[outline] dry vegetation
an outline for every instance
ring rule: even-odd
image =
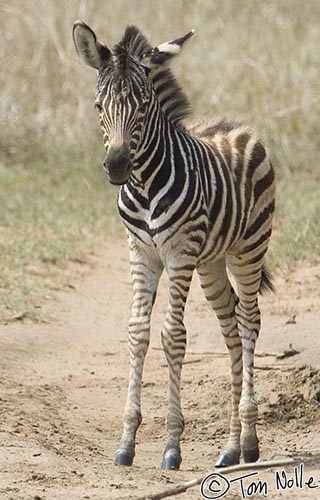
[[[319,30],[320,4],[318,0],[245,0],[185,0],[154,2],[147,0],[56,0],[0,0],[0,58],[1,62],[0,161],[0,250],[4,257],[0,267],[0,283],[2,316],[26,312],[29,316],[40,317],[34,306],[52,284],[56,271],[66,262],[93,248],[101,236],[117,230],[115,203],[116,191],[105,183],[99,165],[104,155],[96,113],[93,107],[95,73],[78,62],[72,43],[71,32],[73,22],[79,18],[92,25],[101,39],[110,45],[117,42],[127,24],[137,24],[155,44],[182,34],[194,27],[197,34],[174,63],[176,73],[192,103],[195,119],[204,118],[214,120],[223,116],[257,127],[270,147],[278,175],[278,212],[270,257],[274,266],[288,265],[298,259],[313,259],[320,251],[319,204],[320,95],[319,90]]]

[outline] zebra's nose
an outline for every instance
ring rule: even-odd
[[[110,182],[117,185],[124,184],[129,178],[131,174],[132,170],[132,163],[130,157],[130,149],[125,145],[116,148],[114,147],[109,149],[108,153],[103,163],[103,166],[108,176]]]

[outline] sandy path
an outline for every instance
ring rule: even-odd
[[[160,349],[160,330],[166,308],[165,277],[162,281],[153,316],[153,336],[146,363],[142,398],[143,422],[139,432],[134,468],[121,468],[113,466],[113,459],[122,427],[121,417],[126,395],[128,368],[126,329],[130,311],[131,289],[125,241],[110,240],[83,279],[74,277],[75,289],[58,293],[48,309],[55,318],[50,324],[0,324],[1,374],[0,407],[1,416],[0,481],[0,500],[34,499],[61,500],[136,498],[140,495],[167,488],[172,483],[187,481],[213,470],[214,461],[225,440],[228,427],[229,362],[213,316],[202,296],[197,281],[193,285],[187,307],[188,347],[183,375],[183,403],[186,425],[182,445],[183,460],[181,472],[165,473],[159,470],[165,438],[165,412],[167,372],[164,357]],[[288,280],[278,279],[278,295],[262,298],[263,327],[257,350],[256,388],[260,407],[258,431],[261,442],[261,459],[268,459],[296,455],[302,452],[320,452],[320,352],[319,332],[320,320],[320,263],[314,267],[299,269]],[[279,492],[274,488],[274,472],[259,473],[259,479],[268,481],[268,498],[320,498],[320,489],[294,488]],[[320,482],[319,463],[305,469],[305,481],[311,474]],[[301,353],[281,360],[275,358],[290,346]],[[195,488],[177,498],[182,499],[200,499],[199,489]],[[241,498],[239,484],[235,484],[225,498]]]

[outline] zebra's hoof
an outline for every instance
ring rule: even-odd
[[[239,464],[240,460],[240,455],[238,454],[232,453],[226,450],[225,450],[221,452],[215,465],[217,468],[230,466]]]
[[[242,448],[242,456],[245,463],[252,463],[256,462],[259,458],[259,449],[258,447],[254,447],[256,448],[248,449]]]
[[[182,459],[180,454],[177,450],[173,449],[170,449],[164,454],[161,465],[161,469],[164,470],[179,470]]]
[[[135,454],[131,452],[123,449],[118,449],[120,450],[117,450],[115,458],[115,464],[118,465],[127,466],[131,466],[133,462],[134,455]]]

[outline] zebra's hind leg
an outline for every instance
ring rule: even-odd
[[[237,297],[231,285],[227,275],[225,259],[211,263],[198,269],[202,289],[208,302],[216,313],[222,335],[223,335],[229,353],[231,364],[231,403],[232,407],[231,411],[230,430],[229,438],[226,446],[220,454],[215,467],[223,467],[238,464],[240,460],[240,437],[241,427],[239,417],[239,403],[241,394],[242,380],[242,346],[235,312],[235,308],[237,301]]]
[[[133,287],[133,295],[132,310],[129,325],[129,333],[128,338],[130,354],[130,362],[128,394],[123,417],[123,434],[115,458],[115,464],[128,466],[132,465],[135,452],[135,438],[137,430],[142,420],[140,400],[143,366],[146,353],[148,348],[150,335],[150,318],[158,283],[163,267],[157,260],[153,260],[137,248],[133,242],[129,239],[130,251],[130,264]]]
[[[186,330],[183,321],[185,305],[191,282],[194,264],[186,265],[171,266],[168,270],[169,280],[169,306],[164,326],[161,334],[162,344],[168,365],[169,373],[167,425],[168,440],[164,452],[161,467],[164,470],[178,470],[182,460],[180,446],[180,437],[184,429],[184,421],[181,409],[180,392],[180,386],[182,363],[184,358],[186,346]]]
[[[220,261],[211,263],[198,269],[201,285],[206,298],[216,314],[230,356],[231,364],[232,390],[232,406],[229,438],[226,446],[220,455],[216,463],[216,467],[221,467],[238,464],[240,459],[240,437],[241,427],[239,417],[239,403],[241,394],[242,382],[242,344],[239,335],[237,321],[235,313],[235,306],[237,302],[237,297],[229,281],[226,271],[225,259]]]
[[[242,456],[245,462],[254,462],[258,460],[259,456],[259,443],[256,432],[256,425],[258,409],[254,391],[254,382],[253,378],[254,366],[254,356],[256,341],[258,337],[260,329],[260,312],[258,304],[258,293],[260,286],[261,278],[262,258],[264,254],[264,250],[259,254],[259,259],[248,258],[244,255],[240,256],[229,256],[228,261],[228,266],[236,281],[239,301],[236,307],[236,313],[243,350],[243,371],[242,390],[239,408],[239,415],[241,423],[241,432],[240,441]]]

